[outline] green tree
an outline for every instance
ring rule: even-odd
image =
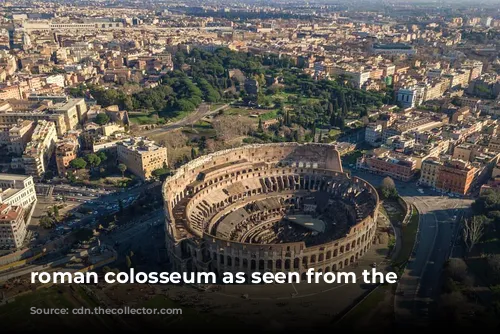
[[[118,168],[122,174],[122,177],[124,177],[124,174],[127,169],[127,166],[125,164],[121,163],[119,165],[118,163]]]
[[[101,163],[107,160],[108,158],[105,152],[103,151],[99,151],[97,154],[98,158],[99,157],[101,161]]]
[[[54,220],[48,216],[44,216],[40,218],[40,226],[45,229],[49,229],[53,228],[55,224],[54,225]]]
[[[164,167],[165,168],[160,168],[152,171],[152,175],[155,177],[162,179],[166,178],[171,172],[168,168]]]
[[[83,169],[86,167],[87,163],[83,158],[75,158],[70,162],[70,166],[75,169]]]
[[[389,177],[385,177],[382,181],[380,188],[381,193],[383,198],[388,199],[394,199],[398,197],[398,193],[393,179]]]
[[[257,130],[258,132],[262,132],[264,131],[263,127],[263,123],[261,118],[259,118],[258,128]]]
[[[99,166],[101,162],[101,160],[99,156],[93,153],[89,154],[86,157],[87,162],[90,164],[91,168],[95,168]]]
[[[96,117],[94,121],[96,124],[103,125],[107,124],[110,120],[109,116],[105,113],[99,113]]]

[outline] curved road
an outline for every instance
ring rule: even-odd
[[[420,214],[419,229],[416,240],[414,250],[405,270],[399,281],[398,287],[395,299],[395,313],[397,322],[401,325],[413,328],[417,326],[425,326],[429,320],[429,309],[438,293],[441,272],[445,261],[449,258],[458,233],[458,222],[462,214],[469,208],[473,200],[446,196],[428,189],[423,189],[424,193],[419,192],[415,182],[407,183],[395,181],[399,193],[408,203],[414,204]],[[384,177],[354,170],[352,174],[360,177],[376,186],[380,185]]]
[[[140,130],[140,134],[144,136],[149,136],[153,135],[167,132],[171,131],[190,125],[194,124],[200,120],[204,117],[214,114],[230,106],[226,104],[213,110],[210,109],[210,105],[206,104],[201,104],[197,109],[197,110],[189,114],[184,118],[178,121],[174,122],[161,126],[148,130]]]

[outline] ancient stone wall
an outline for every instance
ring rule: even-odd
[[[332,145],[320,144],[281,143],[275,144],[251,145],[217,152],[194,160],[179,169],[176,174],[166,180],[163,187],[166,219],[166,245],[172,262],[176,270],[213,271],[219,273],[224,271],[243,272],[264,271],[297,271],[304,273],[310,267],[323,271],[339,270],[353,263],[369,249],[375,235],[378,201],[377,191],[364,180],[349,177],[343,173],[339,154]],[[361,192],[368,193],[375,204],[371,210],[352,226],[344,237],[317,245],[306,247],[304,242],[277,244],[260,244],[236,242],[217,237],[210,232],[213,225],[225,212],[234,210],[259,197],[270,197],[275,196],[288,200],[306,191],[324,191],[340,197],[348,195],[353,196]]]

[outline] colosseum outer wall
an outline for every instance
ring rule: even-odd
[[[375,235],[378,201],[377,191],[368,183],[358,178],[350,179],[343,173],[339,154],[332,145],[320,144],[309,144],[285,143],[277,144],[251,145],[218,152],[196,159],[182,167],[176,174],[166,180],[163,189],[166,219],[166,242],[170,258],[176,270],[231,271],[295,271],[304,272],[309,268],[324,271],[339,270],[353,263],[369,249]],[[250,177],[272,176],[274,178],[284,175],[305,175],[309,183],[307,187],[321,187],[318,179],[328,177],[338,180],[349,180],[355,189],[368,191],[376,203],[373,212],[350,228],[345,237],[318,245],[307,247],[304,242],[280,244],[254,244],[240,243],[219,238],[204,231],[202,225],[196,231],[189,215],[199,194],[207,196],[218,187],[227,187],[237,180]],[[210,216],[243,199],[245,195],[229,199],[213,210],[208,209],[204,214]]]

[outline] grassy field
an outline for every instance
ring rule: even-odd
[[[247,108],[236,108],[232,107],[225,110],[224,111],[224,115],[236,115],[249,116],[252,110],[251,110]]]
[[[276,119],[277,118],[277,114],[278,110],[274,110],[267,112],[263,114],[262,114],[260,118],[264,121],[272,119]]]
[[[135,113],[129,115],[130,120],[132,123],[141,125],[154,124],[158,123],[158,118],[156,114],[154,113]]]
[[[400,251],[397,257],[394,262],[395,265],[400,265],[406,262],[410,256],[410,255],[413,250],[414,245],[418,230],[419,222],[419,214],[415,207],[413,207],[413,211],[412,215],[408,224],[402,226],[402,243]]]
[[[187,126],[182,128],[182,132],[190,139],[192,139],[196,137],[203,137],[210,138],[215,136],[216,132],[212,127],[210,123],[201,121],[192,126]]]

